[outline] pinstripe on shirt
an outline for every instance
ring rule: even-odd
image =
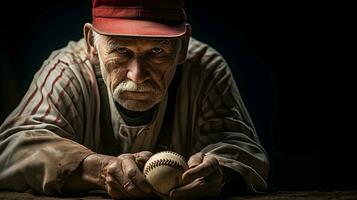
[[[74,170],[85,157],[95,152],[100,153],[105,152],[106,147],[101,140],[100,116],[101,110],[100,94],[96,75],[85,51],[85,43],[83,39],[78,42],[70,42],[67,47],[54,51],[35,75],[29,89],[18,106],[8,117],[0,128],[0,189],[9,189],[21,191],[31,188],[40,193],[51,194],[60,193],[65,179]],[[191,37],[186,63],[182,67],[182,78],[179,84],[176,105],[171,105],[166,96],[160,104],[151,123],[141,126],[128,126],[120,116],[109,93],[108,102],[110,113],[112,119],[115,154],[148,150],[153,151],[162,124],[166,106],[175,106],[175,115],[173,120],[172,141],[172,150],[176,151],[187,157],[199,151],[209,154],[215,155],[221,164],[241,174],[251,192],[261,192],[267,189],[266,179],[268,175],[269,165],[266,153],[260,143],[248,113],[241,98],[236,84],[229,68],[222,56],[211,47]],[[33,173],[26,173],[29,169]]]

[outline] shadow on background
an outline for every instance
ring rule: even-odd
[[[294,55],[299,52],[299,31],[295,26],[294,22],[286,23],[290,13],[289,6],[282,10],[278,2],[265,3],[250,1],[248,3],[244,1],[236,2],[224,0],[219,3],[202,3],[192,0],[187,2],[188,21],[192,24],[194,37],[209,44],[218,50],[225,57],[231,68],[237,82],[244,101],[253,120],[262,143],[269,155],[271,163],[270,190],[325,190],[348,189],[355,187],[352,180],[329,173],[324,165],[325,159],[317,142],[315,136],[307,131],[300,131],[297,126],[297,102],[296,73],[297,65]],[[0,48],[2,80],[1,78],[0,119],[1,123],[17,105],[27,90],[34,74],[52,51],[65,46],[69,40],[77,40],[81,38],[83,23],[91,21],[89,1],[63,1],[58,0],[42,2],[33,0],[31,5],[19,7],[17,11],[19,18],[7,20],[2,28],[1,35],[4,43]]]

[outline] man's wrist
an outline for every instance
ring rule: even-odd
[[[83,171],[82,176],[82,180],[92,189],[106,190],[105,189],[105,178],[107,171],[107,167],[109,164],[111,160],[115,159],[115,157],[99,154],[93,154],[84,159],[82,167]]]
[[[99,154],[93,154],[86,157],[78,167],[71,175],[67,180],[64,186],[64,190],[70,192],[78,191],[101,190],[105,190],[105,178],[107,166],[111,160],[115,159],[115,157]]]

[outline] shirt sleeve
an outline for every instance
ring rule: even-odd
[[[92,151],[76,142],[77,133],[82,132],[83,114],[83,101],[81,93],[81,87],[73,72],[69,67],[70,63],[60,59],[49,59],[35,75],[29,89],[18,106],[8,117],[0,128],[0,189],[20,191],[33,190],[41,194],[49,194],[47,195],[62,193],[62,188],[67,177],[77,168],[84,158],[93,153]]]
[[[240,174],[246,182],[247,186],[248,192],[258,193],[266,191],[267,187],[266,181],[269,169],[269,163],[266,152],[260,144],[259,140],[254,128],[253,124],[241,98],[237,85],[227,64],[219,55],[211,59],[215,66],[210,68],[210,70],[204,81],[199,108],[199,114],[197,128],[200,136],[198,140],[194,145],[194,152],[200,151],[206,154],[210,154],[216,156],[221,165],[231,169]]]

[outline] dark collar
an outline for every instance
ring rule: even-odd
[[[128,110],[123,107],[114,100],[115,104],[116,107],[118,111],[127,125],[130,126],[137,126],[146,125],[150,123],[153,119],[153,117],[158,107],[156,104],[153,108],[152,108],[146,111],[140,112],[142,111],[136,111]]]

